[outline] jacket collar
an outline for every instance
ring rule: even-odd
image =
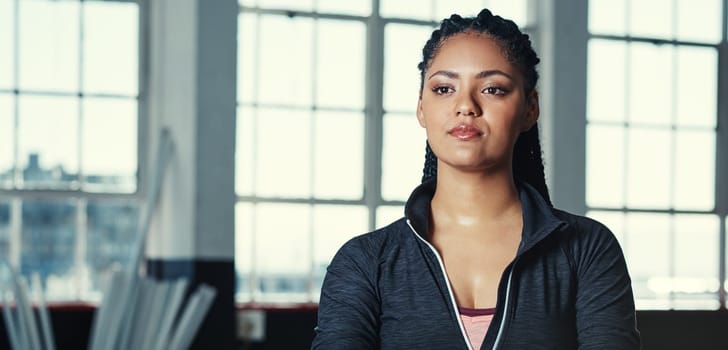
[[[554,210],[544,199],[536,189],[524,182],[517,184],[522,207],[523,225],[522,237],[517,256],[531,248],[561,226],[565,226],[566,222],[556,216]],[[430,206],[436,187],[436,177],[431,177],[414,189],[405,205],[405,215],[416,232],[425,240],[430,241],[430,219],[431,215]]]

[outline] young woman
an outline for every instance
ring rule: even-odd
[[[328,269],[321,295],[314,349],[636,349],[640,348],[631,285],[622,252],[613,234],[598,222],[552,208],[546,188],[536,123],[539,116],[536,63],[540,62],[528,38],[514,23],[484,10],[472,19],[454,15],[443,21],[422,50],[420,98],[416,109],[420,125],[426,129],[428,144],[423,183],[413,191],[405,207],[405,217],[384,228],[352,239],[339,250]]]

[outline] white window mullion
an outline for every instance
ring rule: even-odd
[[[76,281],[75,286],[74,295],[77,300],[84,300],[88,291],[90,286],[87,277],[90,272],[86,262],[86,256],[88,233],[88,223],[87,210],[88,202],[86,198],[81,198],[76,201],[75,205],[76,213],[75,218],[76,234],[74,244],[74,277]]]
[[[719,235],[719,299],[721,308],[725,309],[727,305],[726,286],[728,257],[727,248],[728,243],[726,222],[728,218],[728,184],[724,181],[728,176],[728,0],[724,0],[722,4],[722,39],[718,48],[718,94],[716,143],[715,206],[716,213],[719,217],[720,226]]]
[[[372,12],[367,22],[367,33],[365,73],[366,78],[365,85],[365,130],[364,167],[365,171],[364,186],[364,200],[369,212],[368,228],[372,231],[376,226],[376,209],[381,202],[382,147],[383,139],[383,94],[384,46],[384,27],[385,23],[379,14],[380,0],[372,0]]]
[[[21,234],[22,228],[22,200],[18,197],[13,197],[11,200],[9,227],[9,262],[14,268],[19,269],[20,267],[20,261],[22,242],[22,238]]]

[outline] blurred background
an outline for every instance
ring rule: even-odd
[[[152,231],[147,255],[156,263],[222,261],[235,271],[217,288],[225,288],[239,311],[261,311],[268,316],[264,337],[243,343],[252,348],[307,348],[301,344],[275,345],[275,333],[298,326],[303,343],[313,327],[320,288],[330,258],[346,240],[401,218],[404,201],[420,180],[426,138],[415,118],[422,47],[439,20],[452,14],[475,15],[483,7],[514,21],[529,34],[540,57],[541,128],[548,182],[556,207],[596,218],[610,227],[620,241],[627,260],[647,348],[657,348],[648,327],[659,324],[662,331],[688,321],[706,332],[728,326],[725,310],[728,186],[719,180],[728,178],[728,0],[600,0],[578,1],[494,0],[426,1],[380,0],[101,1],[0,0],[0,253],[26,277],[39,272],[49,301],[87,311],[100,300],[101,276],[111,268],[129,263],[133,240],[154,163],[156,137],[161,126],[171,127],[179,161],[170,167],[162,199],[164,214],[155,218],[160,235]],[[189,231],[175,233],[174,216],[192,216]],[[169,203],[202,196],[179,213]],[[704,339],[706,345],[728,346],[720,337]],[[236,338],[246,334],[238,322]]]

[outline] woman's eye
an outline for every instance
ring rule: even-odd
[[[446,86],[438,86],[433,88],[433,92],[434,92],[439,95],[444,95],[449,93],[453,91],[452,90],[450,87]]]
[[[507,92],[503,89],[499,87],[487,87],[482,91],[487,94],[498,95],[505,95],[506,93]]]

